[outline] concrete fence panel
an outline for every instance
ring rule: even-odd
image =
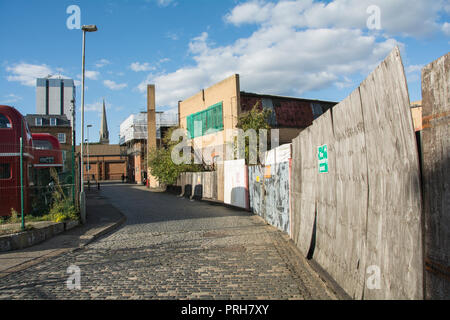
[[[239,207],[249,209],[248,198],[248,178],[247,167],[245,163],[245,159],[240,159],[236,160],[230,160],[224,161],[224,203]]]
[[[202,199],[203,195],[203,172],[193,172],[192,175],[192,185],[193,191],[191,197],[191,199],[198,199],[196,200]]]
[[[185,177],[184,194],[183,192],[184,197],[189,198],[193,195],[193,191],[194,191],[192,183],[193,179],[193,173],[191,172],[187,172],[185,173]]]
[[[204,172],[202,173],[203,187],[203,198],[210,199],[215,199],[214,190],[216,187],[215,181],[214,181],[216,174],[215,172]]]

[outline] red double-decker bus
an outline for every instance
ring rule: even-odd
[[[61,148],[58,139],[50,134],[46,133],[33,133],[32,135],[34,156],[33,167],[38,170],[52,168],[62,168],[63,164]]]
[[[19,111],[10,106],[0,105],[0,216],[10,216],[12,208],[20,214],[22,208],[21,199],[21,192],[23,192],[23,205],[24,213],[28,213],[30,206],[29,188],[33,157],[32,137],[26,121]],[[22,138],[22,151],[21,153],[20,138]],[[22,154],[22,162],[19,160]],[[22,176],[21,173],[21,166],[22,168]]]

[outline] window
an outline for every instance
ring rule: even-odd
[[[209,107],[205,110],[192,114],[187,117],[187,129],[190,134],[190,138],[194,138],[215,132],[223,130],[223,123],[222,102],[221,102]],[[201,125],[200,130],[195,130],[195,123],[200,121]]]
[[[33,140],[33,146],[35,149],[42,150],[53,150],[51,142],[47,140]]]
[[[58,141],[61,143],[66,143],[66,134],[64,133],[58,133]]]
[[[0,115],[0,129],[6,129],[11,128],[11,123],[10,121],[5,115],[1,114]]]
[[[38,126],[42,126],[42,118],[35,118],[35,125]]]
[[[7,179],[11,178],[11,171],[10,164],[8,163],[4,163],[0,164],[0,179]]]
[[[57,124],[57,119],[55,118],[50,118],[50,125],[52,126],[56,126]]]

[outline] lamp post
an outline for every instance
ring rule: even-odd
[[[88,172],[87,178],[88,182],[90,180],[89,178],[90,166],[89,155],[90,157],[89,146],[89,129],[90,127],[91,129],[92,125],[87,125],[87,174]]]
[[[86,222],[86,202],[84,190],[84,146],[84,96],[85,74],[85,36],[86,32],[93,32],[97,31],[97,27],[94,25],[83,25],[81,29],[82,29],[83,33],[82,42],[82,75],[81,106],[81,149],[80,147],[81,154],[81,175],[80,173],[81,178],[80,189],[81,187],[80,194],[80,214],[82,223],[85,224]]]

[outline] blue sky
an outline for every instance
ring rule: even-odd
[[[106,99],[111,143],[118,143],[119,124],[132,113],[146,110],[145,84],[156,83],[157,110],[176,112],[176,103],[234,73],[241,75],[241,90],[335,101],[343,100],[397,44],[400,48],[408,82],[411,101],[420,100],[420,68],[448,52],[450,41],[450,5],[448,1],[406,0],[344,0],[324,1],[302,0],[271,1],[257,0],[246,1],[224,0],[112,0],[108,1],[22,0],[10,1],[0,0],[0,104],[14,105],[22,114],[35,113],[35,78],[53,74],[80,80],[81,68],[81,30],[67,28],[66,22],[71,15],[65,12],[70,5],[78,5],[81,11],[81,24],[97,24],[99,31],[86,36],[86,76],[85,123],[94,125],[89,134],[91,141],[97,141],[100,122],[101,100]],[[369,28],[368,19],[379,16],[378,25]],[[81,97],[79,85],[77,91],[77,110],[79,111]],[[372,5],[377,6],[379,15],[367,9]],[[79,141],[79,120],[77,123]]]

